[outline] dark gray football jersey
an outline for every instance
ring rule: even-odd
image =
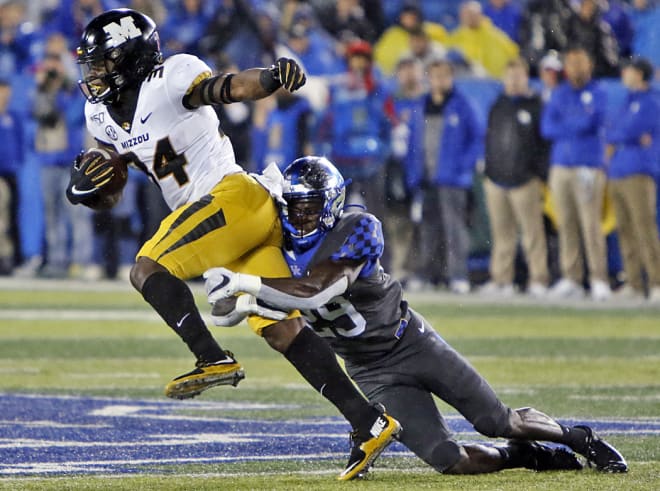
[[[406,304],[402,300],[402,290],[400,284],[384,272],[378,260],[383,250],[382,228],[378,219],[372,215],[362,211],[345,213],[336,225],[315,248],[298,257],[288,250],[286,256],[294,277],[300,277],[314,265],[327,260],[351,259],[366,262],[358,278],[345,293],[337,297],[319,309],[303,312],[313,329],[320,335],[328,339],[336,353],[347,361],[358,363],[373,360],[389,352],[397,342],[401,331],[401,320],[406,314]]]

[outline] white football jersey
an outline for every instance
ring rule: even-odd
[[[226,175],[244,171],[236,162],[230,139],[219,131],[219,122],[213,107],[205,106],[192,110],[185,109],[182,102],[184,96],[194,82],[205,74],[211,74],[211,70],[200,58],[185,54],[176,54],[158,65],[142,83],[139,91],[136,110],[131,123],[125,127],[110,116],[107,105],[86,103],[85,110],[86,124],[89,131],[95,139],[113,147],[121,154],[130,156],[138,168],[145,172],[159,185],[165,200],[172,210],[186,203],[195,201],[208,193]]]

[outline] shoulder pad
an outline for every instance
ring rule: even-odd
[[[204,78],[212,77],[212,69],[204,62],[195,56],[186,54],[178,54],[166,59],[163,65],[165,70],[165,83],[169,94],[171,98],[180,100],[198,83]]]
[[[344,259],[364,260],[371,259],[377,259],[382,255],[384,248],[384,243],[381,223],[375,216],[365,212],[349,213],[339,221],[340,226],[346,217],[347,219],[344,226],[342,227],[344,240],[339,249],[332,254],[331,259],[335,260]]]

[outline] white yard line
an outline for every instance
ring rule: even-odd
[[[459,306],[483,305],[502,306],[555,307],[580,310],[631,310],[660,311],[660,306],[638,301],[634,302],[619,299],[615,296],[606,302],[594,302],[587,298],[583,300],[566,300],[536,299],[523,295],[518,295],[510,299],[492,298],[477,294],[457,295],[443,291],[431,292],[404,294],[411,305],[434,303],[444,305]],[[63,279],[57,280],[34,278],[27,279],[7,277],[0,277],[0,292],[4,290],[35,291],[123,292],[136,294],[129,283],[118,280],[108,280],[88,281]],[[201,281],[187,282],[194,293],[204,295],[204,286]]]

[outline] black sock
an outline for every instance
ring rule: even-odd
[[[350,423],[356,429],[362,434],[368,433],[371,426],[379,414],[358,391],[339,365],[333,351],[327,342],[314,333],[312,329],[306,327],[298,334],[284,354],[287,359],[311,385],[333,404]]]
[[[157,272],[150,275],[144,283],[141,292],[144,298],[173,330],[179,335],[199,361],[206,362],[218,361],[225,358],[225,354],[207,328],[195,304],[193,295],[186,283],[167,272]]]
[[[530,464],[533,462],[533,457],[534,456],[525,451],[528,448],[513,444],[495,447],[499,452],[502,458],[502,469],[521,468],[526,467],[531,468]]]
[[[563,433],[562,442],[576,452],[584,455],[587,450],[587,432],[580,428],[571,427],[560,425]]]

